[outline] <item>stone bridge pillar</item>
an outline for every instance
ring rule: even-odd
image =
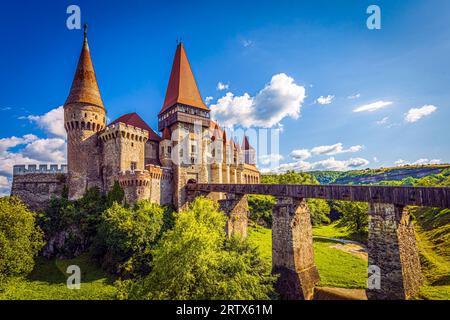
[[[379,285],[379,289],[376,289],[377,275],[369,272],[369,288],[367,294],[369,299],[409,299],[416,295],[422,282],[421,268],[415,236],[414,228],[408,211],[403,207],[392,204],[373,203],[369,203],[369,231],[368,248],[369,270],[379,270],[380,274]]]
[[[227,199],[219,200],[220,210],[224,211],[228,218],[226,225],[226,232],[229,237],[236,236],[244,238],[248,237],[247,236],[248,214],[248,203],[246,195],[227,195]]]
[[[296,300],[297,299],[305,299],[309,300],[313,298],[315,284],[320,280],[319,274],[315,264],[314,257],[312,231],[310,212],[304,199],[283,197],[279,199],[273,210],[272,243],[272,261],[273,273],[280,275],[276,284],[276,288],[282,299]]]

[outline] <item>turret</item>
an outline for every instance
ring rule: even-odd
[[[103,185],[100,172],[101,162],[101,155],[97,133],[105,128],[106,120],[106,112],[102,101],[91,58],[87,37],[87,27],[85,24],[84,31],[84,38],[81,52],[70,92],[68,97],[64,105],[64,122],[67,135],[68,178],[69,194],[70,199],[76,199],[81,197],[88,188],[95,187],[102,189]]]

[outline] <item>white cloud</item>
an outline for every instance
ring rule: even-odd
[[[333,145],[318,146],[311,149],[311,154],[316,155],[335,155],[345,153],[354,153],[359,151],[363,149],[363,145],[358,145],[352,146],[345,150],[342,143],[338,143]]]
[[[57,138],[50,138],[48,139],[41,139],[34,141],[26,146],[21,152],[24,156],[41,162],[58,163],[62,163],[66,161],[66,145],[65,140]]]
[[[418,165],[435,164],[439,164],[443,161],[440,159],[432,159],[422,158],[415,161],[411,162],[401,159],[395,161],[395,164],[399,166],[414,165]]]
[[[224,126],[229,127],[240,125],[244,127],[272,127],[279,124],[284,118],[289,117],[295,119],[299,118],[302,104],[305,98],[305,88],[295,83],[294,79],[283,73],[281,73],[273,76],[270,82],[253,98],[247,93],[241,96],[236,96],[230,92],[218,100],[216,104],[210,106],[212,117]]]
[[[210,102],[214,99],[213,98],[212,96],[208,96],[205,98],[205,102],[207,105],[211,103]]]
[[[6,176],[0,176],[0,197],[6,196],[9,195],[10,191],[9,193],[10,187],[10,183]]]
[[[279,161],[283,160],[284,158],[282,155],[278,154],[267,154],[269,155],[265,155],[259,156],[259,162],[260,164],[265,166],[270,165],[278,165]]]
[[[294,162],[282,164],[278,167],[269,171],[273,173],[280,173],[288,171],[294,171],[299,172],[304,171],[325,170],[338,171],[342,171],[351,170],[365,166],[367,166],[370,162],[363,158],[351,158],[347,160],[337,160],[333,157],[323,160],[315,162],[309,162],[301,160]]]
[[[332,104],[331,103],[335,97],[334,95],[329,95],[327,96],[321,96],[315,101],[319,104],[324,105]]]
[[[298,160],[305,160],[311,157],[311,153],[309,150],[305,149],[300,149],[296,150],[293,150],[290,155],[293,159]]]
[[[43,129],[44,131],[52,136],[61,138],[66,139],[66,132],[64,128],[64,113],[63,106],[59,107],[51,110],[43,115],[39,116],[35,115],[32,115],[25,117],[29,120],[37,124],[39,128]]]
[[[35,135],[31,134],[27,134],[22,137],[16,137],[14,136],[0,139],[0,155],[7,151],[8,149],[21,145],[27,144],[34,141],[38,139]]]
[[[357,99],[361,97],[361,94],[357,93],[358,94],[351,95],[346,98],[350,99]]]
[[[385,108],[393,104],[393,102],[387,101],[378,101],[376,102],[360,106],[354,109],[353,112],[373,112],[377,110]]]
[[[425,105],[419,108],[411,108],[405,115],[405,121],[409,123],[412,123],[416,122],[422,118],[431,114],[437,110],[437,107],[433,105]]]
[[[388,123],[389,117],[385,117],[380,120],[376,121],[376,124],[379,125],[383,125]]]
[[[229,84],[225,84],[221,82],[218,82],[218,83],[216,87],[217,90],[219,91],[228,90],[229,88]]]

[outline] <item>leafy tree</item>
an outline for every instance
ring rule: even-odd
[[[107,203],[108,207],[111,207],[115,201],[116,202],[122,205],[125,195],[124,190],[123,190],[118,181],[115,181],[113,186],[111,190],[108,192],[107,197]]]
[[[354,237],[360,240],[364,240],[367,238],[368,228],[368,204],[363,202],[339,201],[335,201],[333,206],[342,216],[339,221],[339,225],[345,227],[352,233]]]
[[[255,250],[246,243],[236,239],[227,242],[224,230],[226,217],[218,209],[218,205],[212,201],[204,198],[197,198],[188,209],[177,214],[174,227],[165,233],[153,252],[152,271],[148,276],[137,282],[130,281],[118,283],[120,298],[137,299],[267,299],[273,291],[272,286],[273,278],[267,274],[269,269],[259,258]]]
[[[103,266],[111,271],[120,273],[123,275],[136,275],[148,273],[149,269],[148,266],[151,259],[150,249],[158,238],[160,234],[164,221],[164,208],[148,201],[141,201],[136,204],[134,208],[125,208],[121,206],[116,202],[102,214],[100,224],[98,230],[98,238],[96,242],[96,255],[103,254]]]
[[[31,272],[34,266],[34,258],[38,253],[44,244],[42,231],[36,224],[36,218],[35,213],[29,211],[25,204],[15,197],[4,197],[0,199],[0,287],[8,278],[25,274]]]
[[[267,196],[249,196],[249,207],[252,219],[256,221],[263,221],[265,225],[271,226],[272,222],[272,208],[276,201],[273,197]],[[307,173],[298,173],[291,171],[286,173],[277,175],[262,175],[262,183],[269,184],[309,184],[314,185],[319,184],[316,178]],[[308,206],[311,214],[311,220],[314,225],[317,225],[330,222],[329,216],[330,212],[330,208],[326,200],[318,199],[307,199]]]
[[[251,212],[250,219],[258,223],[269,227],[272,226],[272,211],[273,207],[276,203],[275,197],[262,195],[248,195],[248,201],[249,211]]]

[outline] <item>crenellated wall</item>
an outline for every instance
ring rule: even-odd
[[[140,170],[120,172],[118,178],[119,184],[124,190],[127,203],[132,204],[136,203],[138,201],[147,199],[154,203],[164,205],[172,203],[172,183],[173,179],[172,170],[169,168],[165,168],[153,165],[147,165],[146,170],[140,171]]]
[[[44,209],[47,205],[52,196],[60,196],[67,181],[67,166],[65,165],[57,166],[59,165],[27,165],[16,165],[13,170],[13,180],[12,184],[11,195],[19,197],[24,202],[28,205],[31,210]]]

